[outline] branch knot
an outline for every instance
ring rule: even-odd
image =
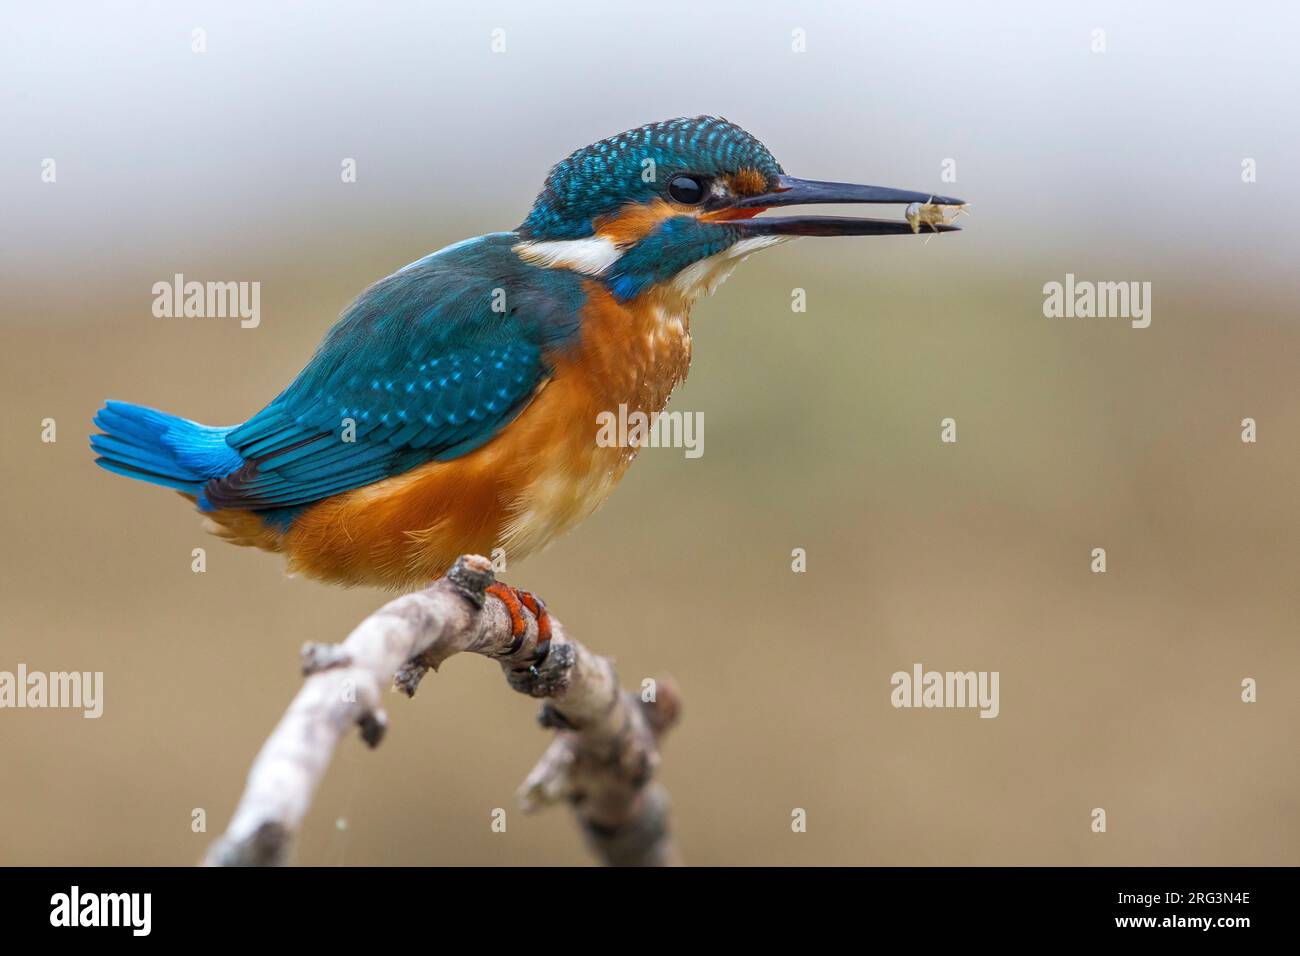
[[[462,555],[448,572],[446,578],[456,591],[469,600],[479,609],[483,608],[486,589],[494,583],[495,577],[490,559],[479,555]]]

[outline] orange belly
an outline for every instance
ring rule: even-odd
[[[653,295],[620,305],[597,283],[588,283],[581,339],[571,354],[554,357],[554,372],[523,412],[487,444],[455,460],[429,463],[398,476],[323,500],[305,510],[285,533],[275,532],[249,512],[217,512],[210,515],[215,532],[233,541],[286,553],[290,571],[341,583],[404,587],[418,585],[441,576],[462,553],[489,554],[499,546],[515,561],[540,548],[590,514],[607,498],[636,454],[636,448],[598,446],[598,417],[603,411],[617,414],[620,404],[649,415],[661,411],[689,367],[690,341],[686,311]]]

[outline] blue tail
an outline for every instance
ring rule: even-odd
[[[104,434],[93,435],[89,442],[97,454],[96,463],[112,472],[198,496],[209,479],[229,474],[245,464],[239,454],[226,443],[226,436],[238,426],[206,426],[156,410],[123,402],[108,401],[94,418],[94,423]]]

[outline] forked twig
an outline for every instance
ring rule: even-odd
[[[380,700],[391,683],[410,697],[425,674],[456,653],[469,652],[497,659],[513,689],[545,700],[538,720],[558,733],[520,788],[519,800],[526,811],[561,801],[570,803],[591,848],[602,862],[612,865],[667,865],[681,862],[668,828],[668,797],[653,777],[659,761],[659,739],[679,717],[679,695],[670,681],[659,681],[651,701],[621,690],[612,664],[569,637],[553,616],[550,651],[536,667],[529,664],[537,648],[537,625],[531,614],[522,644],[515,641],[505,603],[485,590],[495,581],[488,559],[467,554],[442,578],[424,590],[399,597],[366,618],[340,645],[308,644],[303,649],[304,684],[252,764],[243,796],[225,833],[207,850],[205,865],[277,865],[288,861],[292,841],[340,739],[355,725],[370,747],[380,744],[388,721]]]

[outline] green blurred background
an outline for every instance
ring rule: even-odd
[[[338,639],[387,596],[286,578],[278,558],[221,544],[176,495],[99,472],[85,446],[91,415],[107,396],[149,404],[213,424],[243,420],[287,384],[342,307],[368,283],[445,243],[519,222],[549,166],[575,147],[644,121],[718,112],[754,131],[793,174],[956,193],[974,203],[961,235],[922,239],[807,240],[756,256],[694,314],[694,370],[670,407],[705,414],[705,455],[648,449],[604,509],[546,552],[511,567],[506,580],[540,593],[577,638],[616,659],[626,685],[667,672],[681,685],[685,718],[666,743],[664,771],[685,856],[696,864],[1294,864],[1300,861],[1295,734],[1300,723],[1297,249],[1295,98],[1294,11],[1281,5],[1117,4],[720,4],[455,6],[268,3],[5,10],[0,39],[4,128],[0,348],[0,669],[104,671],[105,714],[0,710],[0,863],[190,864],[228,821],[252,758],[297,687],[300,643]],[[392,699],[390,737],[375,753],[351,739],[340,749],[300,837],[297,860],[305,864],[586,863],[566,811],[522,817],[512,794],[549,739],[489,661],[455,658],[410,701]],[[1000,670],[1001,715],[892,709],[889,676],[917,662],[939,670]],[[150,287],[178,272],[191,279],[260,281],[262,323],[154,318]],[[1153,283],[1153,322],[1044,319],[1042,285],[1065,276]],[[939,443],[939,420],[957,419],[957,445]],[[1109,573],[1090,573],[1091,548],[1108,549]],[[1242,678],[1259,680],[1259,703],[1239,702]],[[1107,808],[1108,833],[1090,832],[1091,808]],[[1239,441],[1245,416],[1259,421],[1258,444]],[[208,572],[190,571],[193,547],[208,548]],[[791,573],[791,549],[807,549],[808,573]],[[357,159],[358,182],[339,182],[344,157]],[[495,807],[510,811],[506,834],[489,829]],[[1242,159],[1258,161],[1258,183],[1241,182]],[[808,832],[790,832],[794,807],[808,811]],[[45,417],[57,419],[58,443],[40,442]],[[40,182],[43,158],[57,160],[57,183]],[[192,809],[206,809],[208,833],[191,832]],[[194,27],[207,30],[207,53],[190,51]],[[791,312],[791,289],[806,289],[807,312]],[[490,52],[492,29],[505,29],[506,53]],[[806,30],[807,53],[791,51],[792,30]]]

